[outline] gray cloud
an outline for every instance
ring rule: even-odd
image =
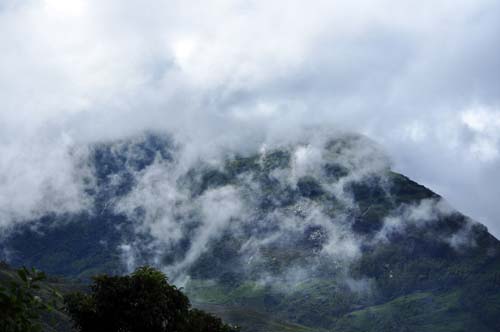
[[[388,151],[396,169],[437,191],[448,199],[452,205],[488,225],[495,236],[500,234],[498,199],[500,195],[500,87],[497,33],[500,29],[499,4],[494,0],[452,1],[317,1],[216,1],[201,4],[189,1],[81,1],[44,0],[22,2],[2,1],[0,5],[0,112],[0,210],[3,223],[61,207],[71,210],[82,208],[80,177],[87,171],[74,166],[79,158],[68,153],[87,142],[129,136],[148,128],[170,131],[180,141],[191,142],[187,159],[213,155],[221,145],[234,150],[250,149],[267,140],[284,141],[297,140],[296,133],[319,124],[327,128],[361,132],[376,140]],[[45,200],[53,196],[53,204]]]

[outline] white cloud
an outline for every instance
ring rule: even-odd
[[[64,133],[77,143],[130,135],[145,128],[168,130],[193,142],[193,156],[225,144],[233,149],[246,147],[271,137],[288,139],[305,126],[318,125],[365,133],[381,143],[389,152],[398,170],[442,193],[454,205],[487,224],[495,234],[499,234],[497,197],[500,174],[498,123],[500,80],[495,70],[500,64],[496,49],[500,21],[498,2],[491,0],[465,1],[340,1],[233,1],[219,0],[208,2],[147,0],[140,3],[132,1],[69,1],[47,0],[23,2],[3,1],[0,6],[0,149],[6,156],[0,170],[4,178],[17,179],[19,186],[9,185],[0,189],[0,197],[12,197],[14,188],[35,202],[43,191],[38,179],[44,178],[63,193],[59,178],[71,179],[70,175],[57,176],[55,171],[70,172],[66,167],[40,167],[35,181],[25,180],[34,164],[49,165],[46,156],[51,156],[53,165],[64,165],[67,159],[55,137]],[[0,203],[0,211],[12,211],[23,204],[7,200]],[[34,137],[45,142],[43,147],[34,148],[29,142]],[[39,203],[25,203],[28,211]]]
[[[376,240],[379,241],[386,241],[391,234],[403,233],[407,227],[411,226],[424,227],[439,220],[442,217],[446,217],[455,211],[447,202],[442,199],[423,199],[417,204],[403,205],[388,216],[384,218],[384,223],[382,229],[377,233]],[[457,236],[457,232],[453,237]],[[464,233],[463,236],[468,235]]]
[[[48,213],[56,213],[77,212],[88,208],[91,203],[84,193],[85,185],[84,180],[90,176],[91,171],[86,163],[88,154],[86,147],[74,146],[65,135],[48,140],[34,138],[17,141],[7,145],[0,145],[0,213],[0,228],[9,227],[13,220],[17,222],[40,217]]]

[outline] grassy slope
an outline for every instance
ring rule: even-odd
[[[454,332],[475,330],[476,331],[494,331],[486,326],[469,312],[463,310],[460,303],[461,293],[460,289],[448,292],[443,293],[421,292],[417,292],[397,298],[384,304],[373,306],[344,315],[337,323],[335,331],[413,331]]]
[[[211,304],[201,303],[193,303],[194,306],[208,312],[210,312],[222,318],[229,323],[241,326],[243,332],[311,332],[320,331],[320,330],[292,323],[286,321],[275,317],[270,314],[247,307],[235,305],[234,306],[228,305]]]
[[[385,303],[356,310],[335,319],[329,331],[348,332],[377,331],[384,332],[397,331],[418,332],[431,331],[435,332],[496,331],[491,326],[487,326],[471,312],[464,309],[461,303],[463,295],[462,290],[453,290],[446,292],[417,292],[399,297]],[[301,325],[288,322],[284,319],[253,307],[246,307],[242,304],[238,304],[236,299],[232,298],[234,294],[221,294],[212,289],[212,295],[216,296],[206,303],[195,302],[194,305],[222,317],[229,322],[243,326],[243,331],[263,332],[267,331],[281,332],[292,331],[300,332],[327,331],[321,328]],[[500,294],[496,294],[490,301],[489,305],[498,307],[500,300]],[[260,297],[260,291],[253,295],[254,299]],[[253,296],[248,292],[246,292],[247,299]],[[217,305],[215,301],[223,301]],[[319,311],[324,309],[318,307]]]

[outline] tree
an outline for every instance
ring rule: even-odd
[[[224,324],[221,319],[205,312],[201,310],[195,309],[191,309],[189,313],[187,327],[184,331],[203,332],[232,332],[237,330],[237,328]]]
[[[40,317],[42,313],[52,311],[56,300],[59,294],[52,289],[50,299],[43,299],[40,295],[40,282],[46,279],[45,274],[33,268],[30,270],[24,267],[17,271],[15,278],[7,282],[7,286],[0,286],[0,331],[5,332],[35,332],[43,330],[40,321]]]
[[[141,267],[129,276],[113,276],[101,275],[93,278],[93,282],[89,294],[75,293],[65,296],[65,306],[77,329],[82,332],[206,332],[228,332],[235,331],[235,329],[222,323],[220,319],[191,308],[189,300],[178,288],[169,284],[167,278],[162,272],[150,267]]]

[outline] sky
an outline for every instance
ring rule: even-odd
[[[85,0],[0,0],[0,218],[0,224],[28,216],[37,207],[48,205],[76,209],[81,199],[71,160],[81,155],[74,147],[84,143],[130,136],[148,129],[167,131],[192,142],[201,152],[215,144],[239,146],[256,137],[293,137],[298,130],[316,126],[364,134],[380,144],[392,161],[394,169],[427,186],[444,197],[457,209],[486,225],[495,236],[500,237],[500,42],[500,3],[494,0],[346,1],[239,1]]]

